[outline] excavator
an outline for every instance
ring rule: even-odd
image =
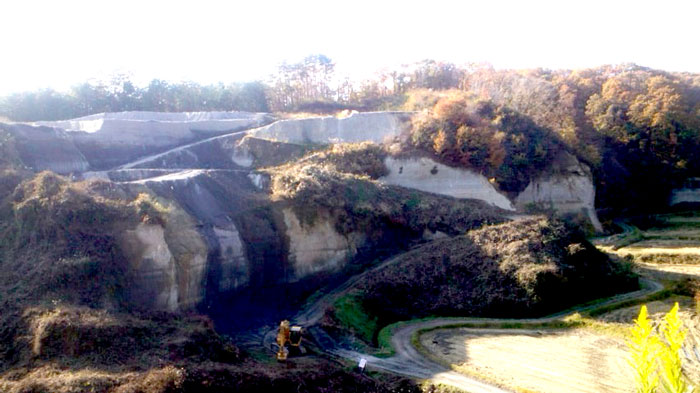
[[[278,346],[278,350],[276,356],[278,361],[285,361],[290,354],[295,355],[300,355],[306,353],[306,351],[301,345],[303,330],[302,326],[290,326],[290,322],[287,320],[283,320],[280,324],[276,341]]]

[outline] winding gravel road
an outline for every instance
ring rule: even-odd
[[[429,328],[444,327],[468,323],[472,324],[509,322],[527,324],[557,321],[577,312],[588,311],[596,308],[650,295],[663,289],[663,285],[655,281],[642,279],[644,288],[636,291],[612,297],[601,303],[584,307],[579,307],[557,313],[543,318],[523,319],[452,318],[441,318],[424,321],[418,321],[404,326],[395,331],[391,341],[397,355],[389,358],[379,358],[369,355],[342,349],[329,349],[328,352],[344,358],[357,361],[361,358],[366,358],[368,367],[422,379],[430,379],[435,382],[446,384],[472,393],[511,392],[450,370],[433,362],[422,355],[411,343],[413,335],[420,330]]]
[[[341,348],[329,341],[322,329],[313,327],[323,316],[327,308],[333,304],[335,300],[347,293],[363,277],[387,266],[396,263],[412,253],[420,252],[422,247],[429,246],[432,242],[393,257],[372,268],[350,278],[342,284],[312,303],[305,306],[291,321],[295,324],[310,327],[309,331],[327,354],[357,362],[362,358],[366,359],[368,368],[390,372],[414,378],[430,380],[434,382],[452,386],[471,393],[502,393],[511,391],[453,371],[423,356],[412,344],[412,337],[422,329],[464,324],[475,324],[512,323],[533,324],[558,321],[578,312],[589,311],[593,309],[647,296],[663,290],[663,285],[651,279],[641,278],[642,289],[612,297],[602,302],[587,306],[576,307],[541,318],[523,319],[467,318],[440,318],[423,321],[410,322],[394,331],[391,342],[396,354],[388,358],[380,358],[367,354]],[[262,345],[268,349],[274,341],[277,327],[271,327],[262,338]]]

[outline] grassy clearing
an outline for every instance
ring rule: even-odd
[[[360,297],[357,294],[351,293],[337,299],[333,306],[335,310],[334,316],[341,324],[345,328],[350,330],[361,339],[368,343],[372,343],[377,329],[377,319],[369,316],[361,303]]]
[[[377,334],[377,351],[371,354],[378,357],[390,357],[395,355],[395,351],[391,342],[392,337],[397,330],[407,325],[419,322],[426,321],[438,318],[434,316],[407,321],[401,321],[393,323],[383,327]]]

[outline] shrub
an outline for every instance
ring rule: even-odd
[[[661,393],[684,393],[688,391],[682,371],[681,352],[687,331],[683,329],[681,320],[678,315],[679,306],[677,301],[672,308],[664,317],[659,334],[663,339],[656,335],[652,324],[648,318],[648,313],[646,305],[641,306],[639,315],[630,331],[631,336],[628,343],[630,351],[630,365],[634,368],[637,386],[636,393],[652,393],[657,391],[660,379]]]
[[[563,145],[555,134],[535,124],[531,119],[503,106],[498,106],[488,101],[476,100],[463,94],[447,94],[438,98],[431,112],[425,112],[414,119],[411,132],[411,137],[406,139],[406,149],[420,149],[431,153],[447,165],[472,168],[494,178],[503,191],[514,192],[521,192],[533,177],[542,171],[553,159],[557,153],[563,149]]]

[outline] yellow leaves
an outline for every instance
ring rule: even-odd
[[[661,330],[667,344],[660,351],[662,386],[667,393],[685,393],[686,387],[682,372],[682,367],[680,355],[681,348],[686,336],[686,332],[682,327],[682,323],[678,315],[678,302],[674,306],[664,318],[663,326]]]
[[[637,393],[654,393],[658,383],[658,374],[656,370],[656,357],[658,350],[660,341],[653,333],[653,328],[648,318],[648,314],[646,305],[642,305],[639,316],[635,321],[635,326],[630,330],[631,336],[628,345],[630,349],[630,363],[635,371],[635,376],[637,383]]]
[[[628,344],[630,351],[629,364],[635,369],[636,393],[656,393],[661,378],[661,393],[686,393],[687,388],[682,372],[682,365],[680,355],[686,334],[678,314],[679,307],[677,302],[664,318],[660,330],[663,340],[656,335],[652,324],[648,317],[647,307],[643,305],[640,310],[639,316],[635,321],[635,326],[630,329],[630,337]]]
[[[468,123],[467,122],[469,118],[468,103],[466,100],[459,97],[451,97],[447,98],[444,98],[438,101],[433,110],[437,118],[444,119],[456,125]]]
[[[454,148],[454,138],[450,138],[446,132],[441,128],[437,133],[433,139],[433,149],[439,154],[443,154],[451,148]]]

